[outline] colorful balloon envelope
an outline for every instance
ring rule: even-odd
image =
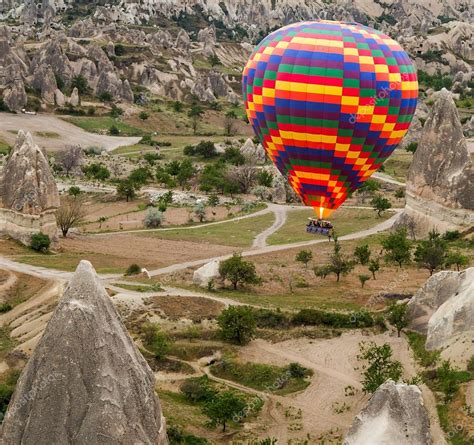
[[[416,108],[418,92],[416,71],[409,57],[396,41],[378,31],[359,24],[328,21],[298,23],[284,27],[267,36],[255,49],[243,72],[243,92],[248,118],[271,160],[287,179],[304,204],[314,207],[318,218],[327,217],[344,202],[350,193],[356,190],[378,169],[397,146],[407,131]]]

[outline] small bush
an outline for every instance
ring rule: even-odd
[[[141,336],[144,344],[146,348],[154,354],[157,359],[162,360],[167,355],[171,348],[171,341],[167,334],[161,331],[159,325],[154,323],[144,323],[141,328]]]
[[[0,313],[5,313],[13,309],[13,306],[11,304],[7,303],[4,303],[0,304]]]
[[[285,314],[279,311],[274,311],[267,309],[254,309],[254,315],[257,327],[260,328],[285,329],[290,325],[290,321],[289,317]]]
[[[44,253],[48,252],[51,244],[51,241],[49,236],[40,232],[36,234],[32,235],[30,242],[30,246],[33,250]]]
[[[211,386],[209,380],[207,376],[186,379],[182,385],[181,384],[180,390],[186,398],[190,401],[194,403],[207,402],[215,396],[216,392]]]
[[[141,273],[141,268],[138,264],[134,263],[135,264],[131,264],[127,269],[125,275],[129,276],[132,275],[137,275]]]
[[[158,209],[151,207],[150,206],[144,220],[144,225],[148,228],[156,228],[160,226],[163,220],[163,213]]]
[[[120,131],[117,126],[113,125],[112,125],[109,130],[110,135],[114,136],[118,136],[120,133]]]
[[[300,364],[296,362],[292,362],[288,367],[288,370],[292,378],[303,378],[307,376],[309,370]]]
[[[292,317],[292,323],[296,325],[321,325],[330,326],[336,328],[357,328],[370,327],[374,326],[374,318],[369,312],[362,310],[357,312],[347,313],[328,312],[312,309],[302,309]]]
[[[461,236],[458,230],[454,230],[452,231],[447,231],[443,234],[442,238],[447,241],[454,241],[458,240]]]

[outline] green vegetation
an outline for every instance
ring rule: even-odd
[[[125,275],[129,276],[136,275],[140,274],[142,269],[138,264],[134,263],[127,268]]]
[[[417,245],[414,254],[414,258],[419,267],[427,269],[431,275],[445,263],[447,252],[447,242],[443,239],[440,236],[435,230],[429,233],[429,240],[422,240]]]
[[[291,321],[293,325],[302,325],[306,326],[317,325],[328,326],[336,328],[361,328],[374,326],[374,319],[370,312],[364,310],[348,313],[324,311],[316,309],[302,309],[292,317]]]
[[[222,339],[241,345],[244,345],[250,342],[255,335],[256,322],[252,308],[245,306],[230,306],[220,314],[217,320],[219,328],[219,333]]]
[[[387,319],[392,325],[396,327],[398,337],[400,337],[401,332],[404,328],[408,326],[409,322],[409,318],[407,310],[407,303],[401,303],[393,302],[389,307],[387,313]]]
[[[412,244],[407,238],[407,232],[405,228],[400,228],[395,231],[389,234],[382,239],[381,244],[384,249],[385,253],[385,258],[387,262],[393,262],[398,264],[401,269],[404,264],[408,264],[411,260],[411,254]]]
[[[233,381],[240,384],[257,390],[280,394],[288,394],[305,389],[310,383],[307,377],[311,376],[313,372],[297,363],[292,363],[288,366],[284,368],[272,365],[256,363],[243,363],[231,360],[224,360],[216,364],[212,365],[211,370],[212,374],[220,378]]]
[[[299,262],[303,263],[307,270],[308,264],[313,258],[312,252],[309,250],[302,250],[298,252],[295,258],[296,261]]]
[[[257,276],[255,265],[251,262],[243,260],[241,254],[234,253],[232,257],[226,260],[220,262],[219,269],[219,274],[223,281],[230,281],[234,290],[237,290],[237,286],[244,286],[248,284],[252,284],[257,285],[261,283],[261,279]]]
[[[421,366],[425,367],[430,367],[435,365],[439,359],[440,355],[440,351],[427,351],[425,347],[426,341],[426,335],[420,334],[416,332],[407,332],[406,335],[409,343],[413,351],[416,360]]]
[[[391,208],[392,206],[389,200],[381,195],[377,195],[371,200],[371,204],[379,217],[381,217],[383,213]]]
[[[51,243],[50,237],[46,234],[40,232],[35,234],[34,233],[31,237],[30,244],[31,249],[35,250],[35,251],[43,253],[47,253],[49,250]]]
[[[251,246],[253,241],[256,236],[273,223],[274,217],[272,213],[266,214],[234,221],[230,221],[223,223],[196,228],[183,230],[171,230],[152,232],[148,233],[147,236],[152,235],[163,239],[167,239],[189,241],[222,245],[234,247],[247,247]]]
[[[63,119],[89,132],[103,134],[109,133],[111,127],[116,126],[121,136],[141,136],[145,133],[140,129],[108,116],[98,116],[90,117],[74,116],[65,118]]]
[[[202,411],[209,417],[211,426],[222,425],[222,431],[226,432],[227,423],[232,420],[239,417],[246,407],[246,403],[242,398],[231,391],[226,391],[219,393],[206,403]]]
[[[170,352],[172,344],[170,338],[166,333],[162,332],[159,325],[155,323],[144,323],[141,327],[141,336],[143,343],[147,350],[153,353],[155,357],[160,360],[164,359],[166,355]]]
[[[3,419],[14,391],[18,379],[20,375],[20,370],[11,370],[4,374],[0,383],[0,418]]]
[[[384,344],[379,346],[373,342],[362,342],[360,345],[360,353],[357,357],[359,361],[364,361],[362,386],[365,393],[374,393],[386,380],[390,379],[397,382],[402,377],[403,368],[401,362],[392,360],[392,347],[388,344]]]

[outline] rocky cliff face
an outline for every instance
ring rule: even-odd
[[[60,203],[58,190],[47,159],[39,147],[35,144],[31,135],[20,130],[16,143],[8,159],[3,172],[2,187],[2,199],[4,208],[27,215],[39,215],[44,212],[58,208]]]
[[[427,335],[426,346],[427,350],[439,350],[443,349],[442,356],[460,364],[465,364],[474,353],[474,346],[472,342],[474,335],[474,267],[461,272],[446,271],[440,272],[430,277],[420,290],[415,294],[408,304],[409,314],[411,319],[410,328]]]
[[[367,406],[356,417],[345,438],[344,445],[431,445],[430,426],[428,415],[423,402],[421,391],[417,386],[394,382],[390,380],[379,387],[369,401]]]
[[[397,224],[404,224],[411,219],[416,223],[416,232],[422,235],[435,228],[440,231],[456,228],[468,227],[473,223],[474,197],[474,172],[466,142],[463,135],[463,129],[452,96],[447,90],[443,89],[437,95],[436,101],[431,110],[422,132],[421,137],[408,174],[406,192],[406,209]]]
[[[139,444],[159,445],[167,443],[165,424],[159,401],[154,391],[155,378],[151,370],[137,349],[121,321],[109,297],[89,262],[81,261],[53,315],[39,343],[21,376],[1,429],[1,443],[7,445],[26,444],[44,445],[55,444]]]

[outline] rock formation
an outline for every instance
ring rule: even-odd
[[[261,144],[255,144],[252,139],[248,138],[244,144],[240,149],[241,153],[251,162],[256,163],[264,163],[266,159],[266,154],[264,149]]]
[[[165,423],[158,398],[154,390],[155,380],[154,375],[127,332],[94,269],[88,261],[81,261],[76,271],[46,328],[45,332],[23,371],[3,422],[1,433],[1,443],[5,445],[24,444],[46,445],[53,444],[143,444],[156,445],[167,444]]]
[[[408,304],[409,315],[411,319],[409,328],[427,335],[426,348],[430,350],[443,349],[443,357],[450,358],[457,363],[465,363],[474,353],[474,346],[471,341],[474,336],[474,267],[461,272],[445,271],[433,274],[417,292]]]
[[[204,265],[196,270],[193,275],[193,283],[197,284],[202,287],[207,287],[210,280],[215,279],[219,277],[219,261],[215,260]]]
[[[34,142],[31,134],[19,131],[17,141],[10,154],[4,168],[1,186],[2,208],[0,212],[0,231],[28,245],[32,234],[40,231],[55,239],[57,231],[54,214],[60,203],[58,190],[47,159],[41,150]]]
[[[431,445],[430,428],[429,418],[423,401],[421,391],[417,386],[398,383],[389,380],[378,388],[369,401],[367,406],[357,415],[345,438],[344,445]]]
[[[420,140],[408,174],[406,192],[406,207],[397,224],[402,225],[411,219],[415,222],[416,227],[415,231],[420,235],[424,235],[435,227],[440,232],[451,229],[462,229],[470,226],[474,221],[474,172],[456,107],[451,95],[447,90],[443,89],[438,95],[422,131]]]

